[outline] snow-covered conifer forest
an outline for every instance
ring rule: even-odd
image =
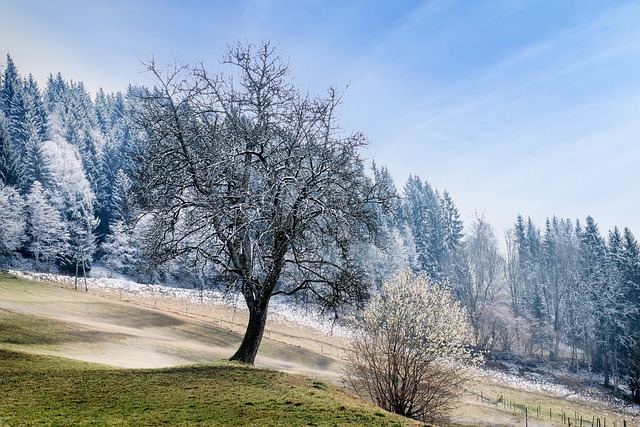
[[[428,275],[447,289],[469,313],[475,344],[490,359],[538,360],[599,374],[606,386],[626,389],[640,402],[640,247],[629,228],[600,230],[594,218],[572,219],[550,216],[544,224],[536,224],[525,216],[517,216],[504,241],[498,239],[487,219],[480,216],[464,225],[451,193],[432,187],[426,179],[414,175],[397,187],[384,165],[369,163],[363,172],[370,183],[362,199],[384,199],[386,203],[372,203],[365,212],[375,219],[373,238],[351,242],[318,240],[312,244],[327,248],[320,262],[329,267],[331,257],[348,254],[348,265],[369,292],[375,292],[385,280],[407,269]],[[161,218],[138,199],[153,200],[154,193],[141,194],[138,179],[147,170],[140,160],[149,135],[160,139],[164,136],[149,131],[148,94],[161,98],[162,92],[131,86],[125,92],[89,94],[81,82],[68,81],[61,74],[52,74],[41,88],[31,75],[23,73],[8,55],[0,79],[0,265],[86,276],[96,263],[141,282],[178,283],[190,287],[220,287],[229,280],[228,272],[212,259],[215,246],[205,247],[197,231],[208,232],[201,218]],[[310,283],[315,279],[300,269],[294,274],[282,274],[274,291],[293,295],[297,283],[285,283],[303,276]],[[187,220],[202,227],[193,232],[180,234]],[[170,231],[172,244],[159,253],[158,246]],[[157,221],[170,225],[158,236]],[[317,299],[330,301],[336,294],[319,294]],[[337,220],[324,225],[339,229],[344,225]],[[313,297],[314,290],[296,297],[302,300]],[[218,177],[198,175],[203,183]],[[301,240],[290,243],[307,251]],[[284,256],[283,265],[296,260]],[[167,189],[178,178],[164,182]],[[358,174],[356,161],[350,171]],[[305,257],[303,250],[294,256]],[[166,86],[165,91],[179,88]]]

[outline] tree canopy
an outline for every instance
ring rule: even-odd
[[[229,286],[237,288],[243,295],[251,314],[245,338],[233,359],[253,363],[263,333],[270,297],[280,294],[304,293],[325,308],[337,309],[342,304],[364,301],[368,287],[367,278],[356,262],[357,243],[373,239],[376,225],[373,206],[384,201],[377,198],[359,153],[366,140],[361,134],[344,134],[336,124],[336,109],[340,102],[339,94],[331,88],[324,97],[301,96],[288,79],[289,69],[268,42],[257,46],[239,44],[231,48],[223,61],[226,72],[213,74],[201,67],[180,66],[165,72],[152,61],[147,67],[157,78],[157,87],[147,92],[139,124],[145,133],[135,188],[142,208],[151,215],[153,224],[151,239],[153,255],[159,262],[178,256],[191,255],[212,266]]]

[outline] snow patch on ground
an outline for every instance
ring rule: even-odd
[[[539,372],[521,371],[521,366],[515,364],[501,363],[507,369],[501,370],[493,369],[485,367],[481,369],[482,373],[497,382],[505,386],[530,392],[538,392],[557,396],[565,399],[597,404],[606,405],[618,412],[620,417],[626,416],[636,419],[640,416],[640,407],[624,399],[614,396],[608,392],[597,387],[587,385],[595,379],[585,375],[580,376],[572,373],[570,377],[578,382],[572,385],[561,384],[558,379],[568,376],[566,372],[560,370],[545,372]]]
[[[576,393],[565,386],[560,384],[554,383],[550,378],[546,378],[539,374],[533,373],[527,373],[523,376],[516,374],[490,369],[484,367],[483,373],[498,382],[510,387],[520,389],[527,391],[552,393],[558,396],[568,397]]]

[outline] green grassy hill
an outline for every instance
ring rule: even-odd
[[[190,336],[196,331],[213,339],[226,337],[230,340],[238,338],[225,331],[200,330],[203,326],[187,326],[174,318],[157,312],[142,310],[135,306],[118,305],[87,294],[20,280],[0,273],[0,426],[46,425],[55,426],[111,425],[124,426],[186,425],[191,426],[410,426],[419,424],[383,411],[322,380],[265,369],[259,369],[224,361],[156,369],[126,369],[49,355],[76,352],[81,360],[83,351],[109,351],[113,342],[132,345],[133,351],[150,344],[132,333],[142,330],[168,334],[173,340],[178,333]],[[135,330],[123,329],[117,333],[97,331],[75,321],[77,313],[106,322],[110,312],[114,317],[111,321]],[[176,350],[158,347],[153,352]],[[139,353],[142,359],[151,353]],[[57,311],[46,309],[54,304]],[[280,346],[276,353],[288,348]]]
[[[189,305],[187,317],[185,306],[169,299],[162,301],[133,299],[131,295],[101,294],[94,290],[77,292],[59,284],[44,284],[18,279],[0,272],[0,426],[29,425],[111,425],[312,426],[416,426],[421,424],[385,412],[339,389],[342,361],[338,351],[344,343],[334,337],[324,336],[290,323],[272,322],[256,360],[264,370],[224,362],[210,362],[229,358],[240,341],[245,320],[232,309],[211,305]],[[481,374],[475,383],[469,384],[458,409],[452,415],[452,422],[459,426],[519,426],[525,424],[524,404],[528,407],[529,426],[562,426],[566,414],[575,426],[583,416],[586,427],[599,418],[611,425],[639,425],[637,419],[618,412],[618,406],[562,394],[531,390]]]
[[[217,426],[402,426],[417,425],[410,421],[379,410],[335,387],[313,379],[224,362],[153,370],[117,369],[55,357],[0,350],[0,425],[53,425],[60,426],[107,425],[156,426],[162,425]]]

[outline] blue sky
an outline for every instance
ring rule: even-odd
[[[515,222],[516,215],[531,216],[541,227],[546,216],[556,215],[576,219],[592,215],[604,233],[615,225],[629,228],[640,238],[640,2],[592,1],[510,1],[402,1],[265,0],[247,1],[142,1],[0,0],[0,54],[10,53],[22,74],[32,73],[42,83],[49,73],[61,71],[65,78],[84,82],[93,93],[101,86],[107,91],[124,90],[129,83],[150,84],[141,62],[153,55],[158,63],[201,62],[213,70],[227,45],[237,40],[256,42],[267,39],[280,45],[283,56],[289,59],[294,80],[303,91],[322,93],[329,85],[346,89],[341,115],[344,128],[365,133],[371,144],[365,155],[388,167],[400,189],[410,174],[418,175],[440,190],[448,189],[460,209],[464,222],[469,224],[476,213],[484,215],[500,235]]]

